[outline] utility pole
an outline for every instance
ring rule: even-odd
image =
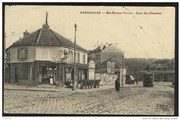
[[[77,24],[74,24],[75,31],[74,40],[74,72],[73,85],[72,89],[74,92],[75,88],[75,83],[76,69],[76,34],[77,28]]]
[[[122,85],[123,87],[124,77],[124,68],[123,70],[124,66],[124,54],[122,57]]]

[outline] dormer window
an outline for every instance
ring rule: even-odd
[[[28,52],[27,48],[22,48],[18,49],[18,60],[21,61],[26,61],[27,60]]]

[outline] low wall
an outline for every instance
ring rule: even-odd
[[[115,84],[115,80],[116,80],[118,76],[114,74],[115,75],[105,73],[101,74],[97,73],[95,75],[95,80],[100,80],[100,85],[106,85]]]

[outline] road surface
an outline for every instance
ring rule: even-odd
[[[159,83],[152,87],[143,87],[141,82],[139,85],[130,85],[121,87],[120,92],[115,91],[114,86],[109,86],[109,88],[99,90],[96,88],[98,90],[80,90],[72,91],[68,90],[60,91],[51,91],[45,90],[41,91],[37,90],[29,90],[23,89],[25,90],[4,89],[4,113],[33,114],[93,114],[104,115],[102,114],[111,115],[174,115],[174,89],[171,85],[171,83]]]

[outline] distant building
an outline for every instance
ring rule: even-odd
[[[107,44],[105,45],[101,45],[99,46],[95,49],[91,51],[89,51],[88,55],[88,59],[91,60],[93,60],[94,61],[96,65],[100,64],[109,59],[116,63],[117,65],[121,66],[124,61],[124,52],[117,47],[116,45],[111,44]]]
[[[165,82],[171,82],[175,80],[175,73],[174,68],[172,68],[165,64],[154,62],[155,63],[151,63],[148,67],[148,71],[154,73],[154,81]],[[136,74],[136,78],[139,80],[143,80],[143,74],[147,71],[138,71]]]
[[[149,67],[149,72],[150,70],[153,74],[154,72],[155,78],[154,77],[155,81],[161,81],[165,82],[172,81],[175,79],[175,73],[174,69],[173,69],[169,67],[165,64],[157,63],[153,63],[155,64],[151,64]]]
[[[104,84],[108,83],[107,81],[112,84],[114,84],[114,82],[113,81],[119,76],[120,81],[122,85],[124,85],[126,77],[126,67],[124,61],[124,52],[117,47],[116,45],[111,44],[107,44],[105,45],[101,45],[96,48],[96,49],[89,51],[88,56],[88,60],[93,60],[95,62],[96,66],[95,72],[97,73],[96,76],[96,78],[101,78],[101,82],[104,81],[106,81],[106,82],[102,84]],[[107,80],[104,80],[105,79]]]
[[[8,77],[8,78],[7,82],[12,83],[16,82],[17,83],[29,85],[33,84],[33,85],[50,83],[50,78],[53,78],[53,83],[56,84],[61,84],[63,85],[68,79],[72,80],[74,77],[73,70],[74,72],[74,63],[73,65],[74,59],[74,43],[59,34],[51,29],[50,29],[46,17],[46,21],[44,25],[39,29],[34,32],[30,33],[26,31],[24,34],[23,38],[20,39],[14,43],[8,48],[6,50],[7,57],[6,58],[6,62],[8,67],[6,69],[6,73]],[[88,79],[88,63],[87,59],[88,55],[88,51],[82,47],[78,45],[76,45],[76,64],[77,68],[76,73],[76,80]]]
[[[114,74],[115,72],[115,62],[112,62],[112,61],[108,59],[109,60],[107,60],[100,64],[96,66],[96,72],[99,73],[103,73]]]

